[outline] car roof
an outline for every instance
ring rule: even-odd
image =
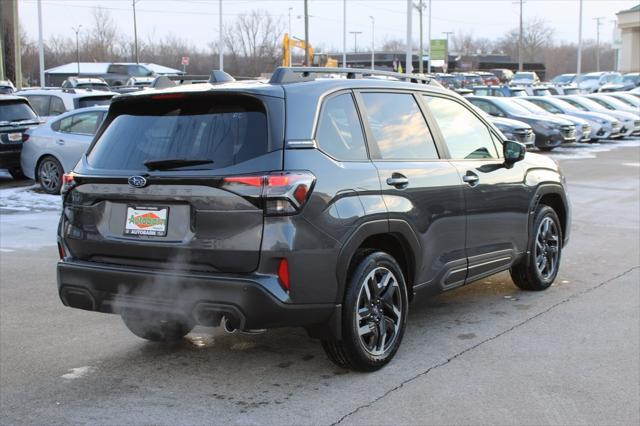
[[[28,103],[28,99],[25,98],[21,96],[15,95],[0,95],[0,101],[23,101]]]
[[[114,92],[89,90],[83,89],[75,88],[70,90],[68,89],[24,89],[16,93],[19,95],[27,96],[30,95],[53,95],[71,97],[71,98],[88,97],[111,95],[113,96],[118,94]]]

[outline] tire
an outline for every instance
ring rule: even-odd
[[[343,303],[342,316],[342,340],[323,340],[322,345],[329,359],[340,367],[369,372],[380,369],[392,359],[400,346],[405,329],[408,310],[408,300],[406,284],[400,267],[393,257],[381,251],[374,252],[361,252],[356,255],[349,275]]]
[[[9,174],[11,175],[14,180],[23,180],[26,178],[21,168],[19,167],[14,168],[8,169]]]
[[[549,152],[553,150],[555,148],[553,147],[538,147],[539,150],[543,152]]]
[[[62,177],[64,173],[63,167],[57,159],[51,156],[46,156],[39,162],[37,172],[37,179],[42,189],[49,194],[59,194],[62,186]]]
[[[175,342],[181,339],[193,329],[194,324],[188,320],[173,315],[141,310],[126,310],[121,315],[124,323],[131,332],[137,336],[150,341],[157,342]]]
[[[563,236],[560,221],[556,213],[550,206],[540,205],[536,210],[530,235],[532,236],[529,244],[527,253],[525,258],[511,268],[510,273],[515,285],[521,289],[532,291],[540,291],[549,288],[556,278],[559,268],[561,257]]]

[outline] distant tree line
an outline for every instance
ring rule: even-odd
[[[236,76],[258,76],[264,72],[269,72],[282,62],[281,42],[284,31],[283,23],[266,12],[258,9],[236,17],[235,21],[225,27],[223,44],[225,71]],[[187,73],[205,75],[218,66],[219,42],[210,42],[206,48],[197,48],[192,42],[172,34],[161,36],[151,35],[139,40],[138,47],[140,62],[155,63],[182,70],[181,60],[182,56],[189,56],[190,64],[187,68]],[[92,12],[92,22],[81,29],[79,36],[79,54],[81,62],[132,62],[136,59],[133,41],[120,33],[116,23],[107,10],[96,7]],[[574,43],[556,42],[554,31],[543,19],[534,18],[525,22],[523,34],[523,53],[525,62],[543,62],[546,66],[548,78],[561,73],[575,72],[577,48]],[[450,38],[451,50],[463,55],[503,53],[518,61],[518,28],[508,31],[497,40],[475,37],[471,31],[459,30]],[[76,46],[75,33],[68,36],[55,35],[48,38],[45,43],[45,63],[48,68],[76,61]],[[38,84],[39,67],[37,41],[21,30],[23,75],[33,84]],[[583,72],[595,71],[596,61],[596,48],[594,40],[586,40],[583,44]],[[615,52],[609,43],[600,43],[600,62],[602,71],[614,69]],[[404,50],[404,40],[389,39],[381,46],[382,50]]]

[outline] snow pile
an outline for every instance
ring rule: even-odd
[[[62,203],[60,195],[51,195],[35,191],[40,187],[37,184],[29,187],[20,187],[0,189],[0,213],[4,215],[19,212],[32,212],[55,211],[60,211]]]

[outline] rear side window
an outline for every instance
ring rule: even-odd
[[[430,131],[413,95],[401,93],[363,93],[362,97],[364,101],[367,119],[376,145],[382,159],[397,160],[423,160],[438,159],[438,154]]]
[[[29,102],[35,111],[41,116],[49,116],[49,110],[50,96],[44,95],[27,95],[25,96],[29,101]]]
[[[499,158],[490,132],[486,125],[464,106],[452,100],[437,97],[423,96],[437,122],[449,151],[452,159],[488,159]]]
[[[51,125],[53,129],[64,133],[69,133],[91,135],[95,134],[99,125],[101,122],[103,113],[98,111],[82,113],[66,117]]]
[[[60,98],[56,96],[52,96],[51,99],[50,111],[50,115],[58,115],[63,113],[66,112],[66,109],[63,102]]]
[[[228,167],[253,159],[268,152],[268,130],[266,113],[261,103],[253,98],[231,98],[224,101],[207,98],[203,99],[145,100],[117,106],[117,113],[88,154],[88,161],[91,166],[99,169],[122,170],[147,170],[146,162],[174,160],[204,160],[212,163],[172,168],[176,170],[210,170]]]
[[[331,156],[339,160],[355,161],[367,159],[367,153],[360,120],[351,94],[346,93],[328,99],[324,104],[321,115],[316,136],[316,140],[322,150]]]

